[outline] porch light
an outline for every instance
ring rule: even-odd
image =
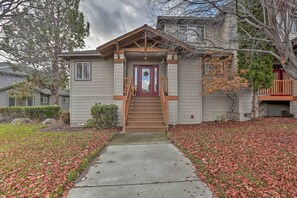
[[[147,60],[147,57],[145,55],[144,59]]]

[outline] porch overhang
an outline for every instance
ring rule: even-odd
[[[167,52],[174,53],[180,51],[193,52],[193,47],[182,41],[176,38],[175,37],[164,32],[153,28],[145,24],[145,25],[138,28],[121,36],[106,43],[98,47],[97,48],[97,52],[101,54],[103,58],[107,59],[113,57],[115,53],[121,54],[127,52],[155,53],[163,52]]]

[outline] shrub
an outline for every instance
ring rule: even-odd
[[[95,105],[91,107],[91,115],[93,119],[87,121],[85,124],[86,127],[106,128],[108,128],[115,127],[117,123],[118,119],[118,116],[117,111],[118,107],[117,106],[112,104],[108,105],[101,105],[100,103],[96,103]]]
[[[63,123],[68,124],[70,124],[70,112],[68,110],[64,110],[66,111],[62,111],[60,114],[60,117],[63,122]]]
[[[59,115],[60,107],[58,106],[33,106],[27,107],[19,106],[16,106],[12,107],[0,107],[0,111],[1,117],[7,120],[12,120],[18,118],[25,118],[41,120],[48,118],[52,118],[57,119]]]

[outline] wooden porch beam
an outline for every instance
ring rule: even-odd
[[[292,96],[258,96],[258,100],[261,101],[293,101],[294,99],[294,97]],[[296,98],[297,100],[297,97]]]
[[[145,40],[144,44],[145,52],[148,52],[146,51],[147,49],[147,31],[145,31]]]
[[[141,47],[136,41],[134,43],[138,48],[142,48]]]
[[[166,49],[156,48],[148,48],[146,49],[143,47],[139,48],[125,48],[121,49],[124,50],[126,52],[144,52],[142,53],[149,52],[147,53],[153,52],[151,53],[156,52],[167,51]]]
[[[160,42],[154,42],[150,48],[152,48],[157,44]]]
[[[119,53],[120,47],[118,43],[119,42],[115,42],[116,48],[118,59],[120,59],[120,54]]]

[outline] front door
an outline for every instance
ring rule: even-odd
[[[134,66],[134,84],[136,87],[136,96],[158,96],[158,88],[159,90],[158,83],[159,79],[158,77],[159,75],[158,66],[154,65],[152,66],[144,65],[140,65],[138,66]]]

